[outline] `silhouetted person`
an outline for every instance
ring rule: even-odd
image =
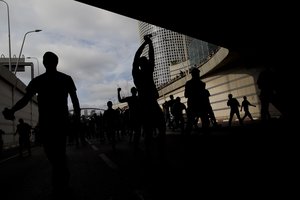
[[[203,130],[206,131],[209,126],[209,119],[207,103],[207,94],[205,90],[205,83],[201,80],[200,79],[200,70],[197,68],[193,68],[191,72],[192,78],[186,82],[185,87],[184,95],[187,100],[187,117],[186,134],[190,134],[191,131],[196,119],[197,120],[200,117],[202,125]]]
[[[133,134],[134,150],[136,151],[138,148],[141,135],[141,121],[140,104],[138,96],[136,87],[132,87],[131,89],[131,93],[132,95],[127,97],[121,98],[120,91],[121,93],[121,88],[119,88],[117,89],[118,93],[118,101],[121,103],[127,102],[129,109],[129,127],[132,131],[133,129]]]
[[[113,105],[112,101],[108,101],[107,104],[107,110],[105,110],[103,115],[104,125],[104,129],[107,135],[107,137],[112,146],[113,151],[116,151],[116,135],[118,119],[119,115],[117,110],[113,109]]]
[[[139,97],[140,101],[142,117],[142,126],[145,137],[146,152],[149,157],[150,153],[150,146],[152,142],[153,137],[153,133],[156,128],[158,129],[158,138],[160,154],[162,156],[164,156],[164,152],[166,128],[164,116],[163,112],[157,101],[159,95],[155,84],[153,78],[153,74],[155,65],[154,50],[152,42],[149,35],[144,36],[144,41],[138,49],[136,53],[134,58],[132,71],[133,79],[135,85],[138,90]],[[144,49],[148,44],[148,60],[146,56],[141,56]]]
[[[258,77],[257,83],[259,90],[260,88],[260,93],[259,97],[261,102],[261,119],[264,120],[269,120],[271,117],[269,111],[269,104],[273,101],[274,97],[274,78],[272,70],[268,67],[265,70],[261,71],[261,72]]]
[[[66,141],[69,129],[69,119],[68,96],[70,96],[74,110],[74,114],[79,125],[80,115],[80,107],[75,85],[71,76],[65,74],[56,70],[59,60],[57,55],[52,52],[46,52],[43,57],[43,63],[46,69],[46,72],[32,79],[26,88],[26,94],[10,109],[6,108],[3,112],[5,118],[10,120],[14,119],[14,113],[26,106],[33,96],[37,94],[38,107],[39,113],[39,124],[41,139],[46,155],[52,166],[52,180],[54,192],[54,196],[66,191],[68,184],[70,175],[67,163],[66,146]]]
[[[205,106],[204,106],[207,110],[210,121],[211,122],[213,126],[217,126],[218,124],[215,117],[210,101],[209,96],[210,98],[210,93],[208,89],[205,89],[204,93],[205,95],[206,100],[205,102]]]
[[[1,128],[0,131],[0,156],[1,156],[3,149],[4,143],[3,139],[3,136],[5,133]]]
[[[175,101],[171,109],[171,112],[174,117],[174,122],[173,129],[180,128],[181,132],[181,134],[184,134],[184,130],[185,122],[183,114],[183,111],[187,112],[187,110],[185,104],[181,102],[181,98],[180,97],[176,97]]]
[[[246,96],[244,96],[243,99],[241,106],[240,112],[241,110],[242,112],[243,108],[245,113],[242,119],[243,120],[247,117],[249,117],[253,122],[253,118],[249,110],[249,106],[251,106],[256,107],[256,106],[252,104],[248,101]]]
[[[262,70],[258,77],[257,82],[258,88],[260,89],[260,93],[259,97],[261,102],[261,119],[264,120],[269,120],[271,117],[269,111],[269,107],[270,103],[281,113],[283,118],[292,120],[291,116],[288,116],[292,113],[291,107],[289,102],[289,98],[287,98],[289,94],[287,89],[283,87],[286,85],[282,82],[283,80],[279,76],[272,68],[268,66],[266,69]]]
[[[37,124],[34,128],[33,126],[32,133],[34,136],[34,144],[40,146],[42,144],[41,139],[39,124]]]
[[[18,123],[16,131],[14,135],[18,134],[19,136],[19,156],[22,157],[23,157],[23,150],[26,148],[30,157],[31,153],[31,144],[30,140],[31,132],[32,127],[21,118],[19,120],[19,125]]]
[[[240,104],[236,98],[235,97],[234,99],[232,94],[228,94],[228,97],[227,106],[230,106],[230,113],[229,122],[229,126],[231,126],[232,120],[235,113],[239,121],[240,125],[242,125],[242,119],[241,119],[239,110]]]
[[[172,112],[171,111],[173,106],[175,102],[174,96],[172,95],[168,96],[170,97],[170,100],[167,101],[165,105],[165,110],[166,122],[169,128],[174,128],[175,124],[174,123],[174,116],[172,116]]]

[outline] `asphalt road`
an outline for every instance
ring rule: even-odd
[[[102,144],[99,139],[89,139],[87,145],[78,147],[69,144],[67,150],[71,173],[70,190],[64,199],[85,200],[93,199],[114,200],[122,200],[185,199],[221,199],[228,198],[232,199],[257,198],[287,198],[292,195],[297,186],[292,181],[297,180],[295,171],[297,158],[296,147],[292,136],[282,124],[276,122],[264,127],[259,124],[251,125],[215,128],[208,134],[196,131],[189,137],[183,137],[177,132],[168,131],[165,154],[164,159],[159,159],[155,139],[153,145],[153,152],[150,159],[146,159],[142,140],[140,152],[134,154],[132,145],[129,141],[127,136],[123,136],[117,143],[117,151],[113,152],[109,143]],[[32,152],[32,156],[19,157],[11,151],[6,157],[2,156],[0,163],[0,186],[1,196],[12,200],[17,199],[52,199],[50,176],[51,172],[50,166],[40,146],[35,146]]]

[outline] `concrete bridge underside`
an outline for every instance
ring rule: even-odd
[[[243,96],[247,96],[248,100],[257,107],[251,107],[250,110],[254,118],[260,118],[260,103],[258,95],[260,91],[257,87],[257,79],[259,74],[263,68],[263,66],[259,64],[250,66],[241,59],[240,55],[235,52],[231,52],[225,48],[221,48],[205,63],[199,67],[201,79],[206,83],[206,88],[211,92],[210,101],[218,122],[228,121],[230,109],[227,105],[228,95],[230,93],[242,104]],[[184,96],[184,88],[187,80],[191,79],[191,74],[180,78],[159,89],[160,97],[158,101],[161,106],[165,101],[170,99],[169,96],[172,95],[176,98],[178,95],[181,99],[181,102],[186,104],[187,100]],[[271,105],[270,109],[271,115],[276,117],[279,116],[279,112]],[[241,112],[241,116],[243,116],[244,112]]]

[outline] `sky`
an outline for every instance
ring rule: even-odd
[[[26,32],[38,29],[43,31],[27,34],[23,46],[21,57],[34,57],[37,59],[26,59],[26,62],[33,62],[35,66],[34,69],[34,76],[44,73],[45,69],[42,63],[43,54],[47,51],[51,51],[57,54],[59,58],[58,71],[71,75],[77,88],[77,92],[81,107],[87,107],[106,108],[106,102],[110,100],[117,104],[117,86],[122,88],[121,95],[126,96],[130,95],[130,89],[133,85],[131,71],[132,63],[134,55],[140,44],[138,33],[138,21],[127,17],[94,7],[72,0],[5,0],[9,7],[11,55],[17,57],[19,56],[21,50],[22,42]],[[8,16],[6,4],[0,1],[0,54],[7,58],[9,57]],[[27,85],[31,78],[31,71],[30,67],[25,67],[25,72],[17,72],[16,76]],[[71,104],[68,105],[72,108]]]

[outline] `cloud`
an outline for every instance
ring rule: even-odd
[[[10,11],[11,33],[11,47],[13,55],[18,56],[25,32],[41,28],[43,32],[27,34],[22,53],[25,57],[29,56],[38,58],[39,62],[39,69],[40,73],[44,73],[44,68],[42,64],[42,56],[47,51],[54,51],[59,57],[59,61],[58,70],[63,72],[72,76],[75,82],[81,104],[87,106],[98,106],[106,105],[107,99],[117,99],[116,87],[122,87],[125,93],[129,95],[129,89],[132,85],[131,68],[134,54],[139,45],[138,28],[136,20],[74,1],[68,0],[26,0],[26,4],[23,0],[5,0],[9,5]],[[6,8],[0,4],[0,40],[1,44],[0,49],[0,53],[8,56],[8,48],[7,25],[7,15]],[[26,85],[30,80],[30,69],[28,68],[25,73],[18,72],[17,75]],[[27,60],[37,64],[36,60]],[[37,74],[37,67],[35,67],[35,74]]]

